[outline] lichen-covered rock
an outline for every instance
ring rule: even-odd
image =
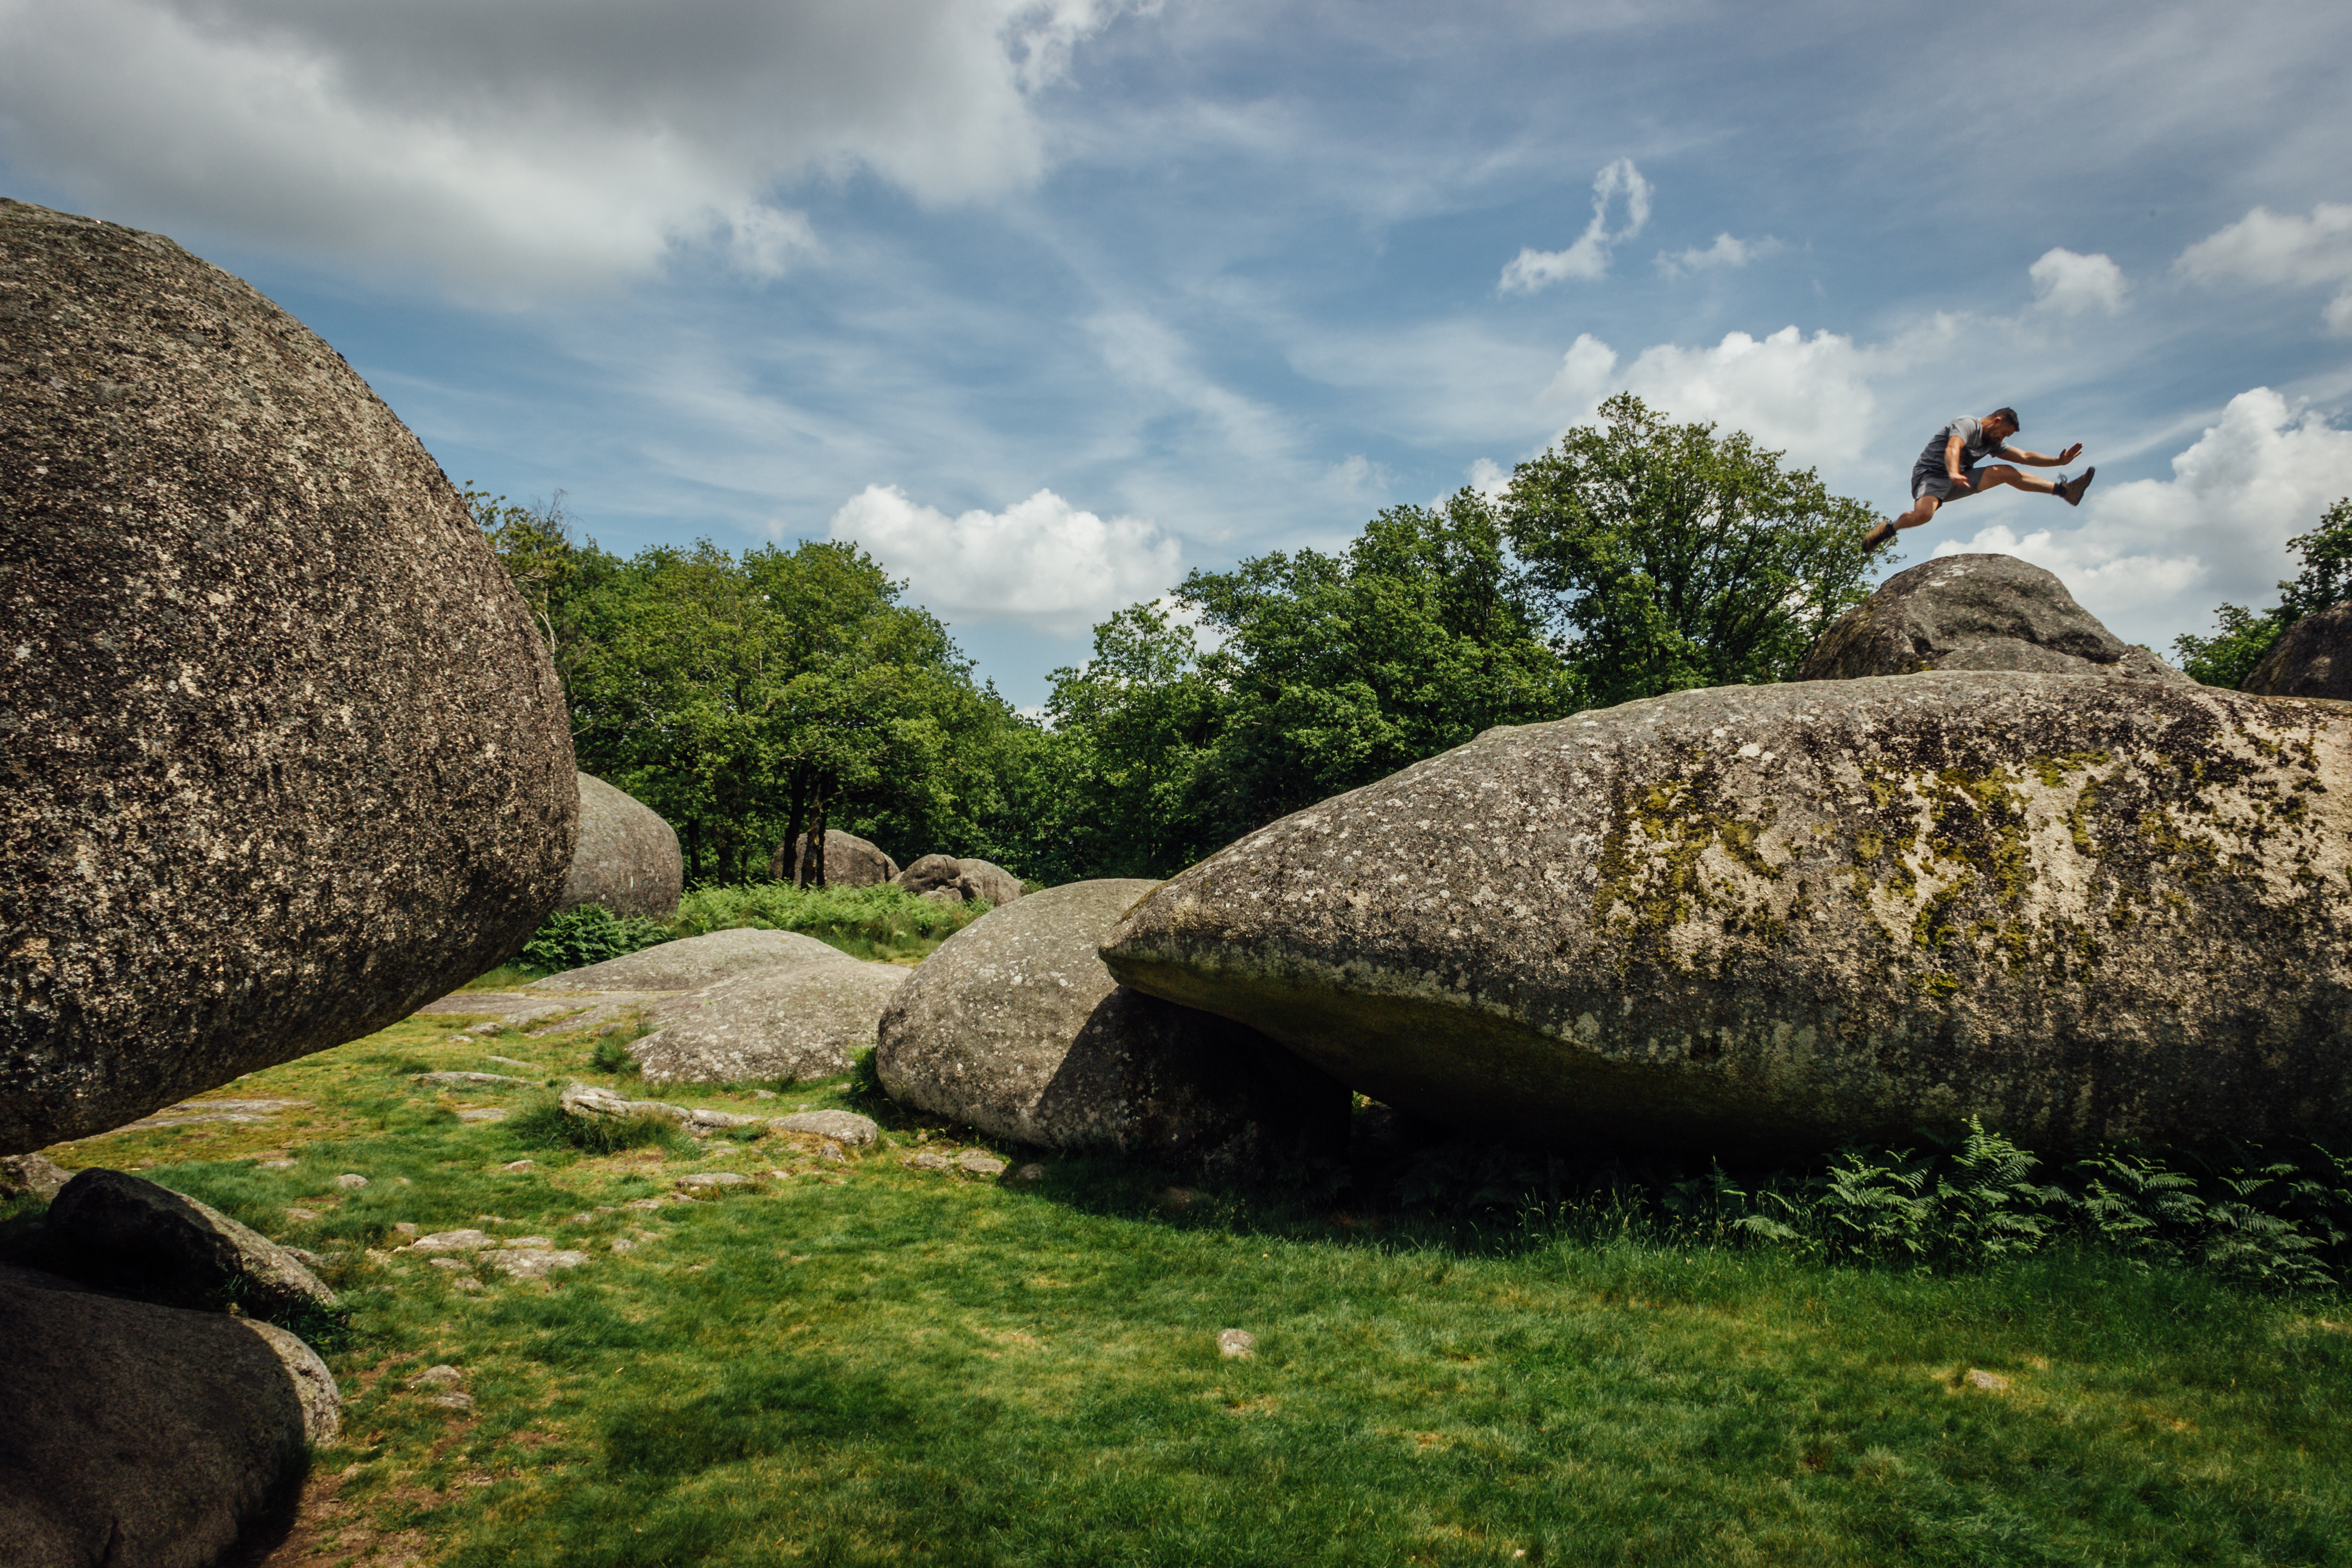
[[[70,1173],[38,1153],[0,1157],[0,1201],[26,1195],[46,1202],[53,1199],[70,1179]]]
[[[591,1121],[627,1121],[644,1115],[671,1121],[696,1136],[759,1124],[762,1119],[699,1107],[688,1108],[651,1100],[630,1100],[603,1088],[574,1082],[566,1087],[558,1100],[562,1112]]]
[[[785,1133],[830,1139],[845,1145],[862,1147],[874,1145],[878,1142],[880,1131],[877,1121],[857,1113],[841,1110],[824,1110],[800,1112],[769,1121],[771,1129]]]
[[[1261,1028],[1378,1100],[1459,1127],[1723,1149],[1811,1147],[1974,1114],[2026,1140],[2164,1138],[2345,1128],[2352,1113],[2352,716],[2334,706],[2094,676],[1936,672],[1897,678],[1692,690],[1537,726],[1507,729],[1262,828],[1159,888],[1107,938],[1105,960],[1125,984]]]
[[[2122,642],[2078,604],[2057,575],[2006,554],[1962,554],[1930,560],[1889,578],[1871,597],[1832,626],[1809,653],[1797,678],[1805,680],[1899,675],[1931,669],[2094,673],[2191,685],[2185,676],[2146,649]]]
[[[656,1005],[646,1016],[655,1030],[628,1047],[648,1084],[740,1082],[823,1078],[846,1071],[853,1053],[875,1046],[877,1019],[911,972],[897,964],[860,962],[836,952],[839,962],[782,965],[754,971]]]
[[[1023,885],[1018,878],[988,861],[932,854],[914,861],[894,879],[898,885],[926,898],[951,904],[981,900],[993,906],[1008,903],[1022,897]]]
[[[771,966],[821,962],[854,962],[838,949],[803,933],[739,928],[666,942],[594,964],[549,976],[530,985],[531,993],[546,994],[590,994],[610,992],[679,992],[696,990],[742,973]]]
[[[957,862],[968,897],[1000,907],[1022,897],[1023,885],[1019,878],[992,862],[963,857]]]
[[[683,862],[676,831],[658,814],[624,792],[593,776],[578,773],[579,820],[576,845],[559,909],[597,904],[619,915],[667,919],[676,913],[683,885]]]
[[[197,1200],[124,1172],[91,1167],[74,1175],[52,1201],[47,1218],[47,1244],[52,1255],[73,1272],[145,1299],[186,1306],[239,1300],[263,1311],[335,1304],[335,1294],[284,1247]]]
[[[2264,695],[2352,700],[2352,602],[2343,602],[2303,617],[2286,628],[2242,685],[2245,691]]]
[[[249,287],[158,237],[0,199],[0,1153],[100,1132],[252,1070],[372,1033],[512,953],[556,902],[571,859],[577,807],[568,719],[551,666],[522,603],[457,492],[425,450],[331,349]]]
[[[890,856],[870,841],[837,829],[827,829],[824,838],[824,885],[835,888],[852,888],[888,883],[900,875],[900,867]],[[780,847],[772,863],[772,874],[776,881],[794,881],[801,868],[799,862],[806,855],[807,835],[793,839],[789,855]]]
[[[8,1351],[0,1360],[0,1539],[10,1568],[83,1568],[97,1563],[205,1568],[300,1475],[306,1443],[328,1443],[338,1434],[340,1401],[331,1377],[312,1351],[295,1335],[247,1319],[163,1307],[81,1291],[29,1271],[11,1269],[0,1280],[0,1321],[8,1325]]]
[[[1152,883],[1136,879],[1068,883],[998,908],[952,937],[919,966],[883,1015],[876,1064],[884,1088],[898,1101],[1020,1142],[1059,1148],[1110,1146],[1244,1173],[1291,1154],[1343,1148],[1349,1100],[1342,1087],[1249,1027],[1118,986],[1096,954],[1099,938]]]

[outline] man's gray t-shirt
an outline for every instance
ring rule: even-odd
[[[1948,423],[1929,441],[1916,463],[1913,474],[1913,495],[1918,494],[1922,479],[1941,481],[1947,474],[1945,455],[1948,442],[1956,433],[1962,438],[1961,472],[1969,473],[1977,465],[1998,454],[2004,443],[1986,437],[1981,419],[1964,416]]]

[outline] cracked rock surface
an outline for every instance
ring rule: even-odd
[[[1489,731],[1466,745],[1265,826],[1157,888],[1106,937],[1105,961],[1126,984],[1259,1028],[1382,1102],[1464,1129],[1716,1150],[1809,1148],[1979,1114],[2016,1138],[2050,1142],[2342,1130],[2352,1119],[2352,717],[2342,706],[2099,676],[1937,671],[1908,676],[1685,691],[1546,724]]]

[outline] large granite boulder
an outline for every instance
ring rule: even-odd
[[[1963,554],[1933,559],[1890,577],[1871,597],[1833,625],[1809,653],[1796,679],[1809,680],[1907,674],[1930,669],[2095,673],[2192,685],[2189,679],[2150,652],[2119,639],[2079,605],[2056,575],[2010,555]]]
[[[558,909],[596,904],[619,915],[668,919],[676,913],[683,885],[683,863],[677,832],[658,814],[622,791],[592,775],[578,773],[579,820],[576,847]]]
[[[1244,1175],[1287,1156],[1343,1149],[1349,1101],[1344,1088],[1251,1028],[1118,985],[1096,952],[1101,935],[1154,883],[1139,880],[1096,880],[1055,887],[992,910],[944,943],[919,967],[882,1016],[876,1064],[884,1088],[898,1100],[1001,1137],[1053,1148],[1112,1147]]]
[[[195,1199],[121,1171],[90,1167],[71,1177],[52,1201],[46,1218],[45,1250],[65,1272],[151,1300],[186,1306],[219,1306],[234,1301],[263,1313],[335,1304],[336,1295],[291,1254],[250,1228]]]
[[[540,994],[692,991],[749,971],[779,965],[847,959],[840,950],[803,933],[744,928],[734,928],[666,942],[600,963],[551,975],[531,984],[529,990]]]
[[[900,875],[899,865],[873,842],[836,829],[828,829],[824,836],[824,886],[837,888],[853,888],[889,883]],[[793,840],[789,853],[780,846],[772,864],[772,879],[782,882],[796,881],[807,849],[808,838],[804,834]]]
[[[1691,690],[1545,724],[1488,731],[1467,745],[1267,826],[1160,886],[1106,938],[1105,961],[1124,984],[1257,1027],[1379,1100],[1461,1128],[1725,1150],[1806,1149],[1970,1115],[2033,1142],[2272,1134],[2352,1126],[2352,716],[2330,704],[2254,698],[2165,682],[2006,672],[1931,672],[1897,678]]]
[[[853,1052],[875,1047],[880,1013],[910,975],[908,968],[886,963],[864,963],[836,952],[835,961],[796,963],[756,970],[657,1005],[646,1014],[653,1031],[629,1047],[648,1084],[721,1083],[824,1078],[848,1070]]]
[[[248,286],[155,236],[0,199],[0,1154],[100,1132],[260,1068],[372,1033],[511,954],[556,903],[572,855],[578,798],[565,704],[529,613],[455,489],[419,443],[331,349]]]
[[[895,879],[896,884],[923,897],[944,902],[985,901],[994,906],[1008,903],[1021,897],[1023,885],[1018,877],[987,861],[933,853],[913,862]]]
[[[2344,700],[2352,700],[2352,602],[2342,602],[2301,618],[2286,628],[2245,681],[2242,689],[2257,694]]]
[[[8,1324],[9,1347],[0,1365],[0,1539],[10,1568],[85,1568],[99,1563],[152,1568],[209,1568],[254,1518],[288,1501],[304,1469],[306,1445],[328,1444],[339,1434],[340,1401],[331,1374],[300,1339],[269,1325],[223,1314],[189,1311],[80,1291],[60,1279],[11,1268],[0,1271],[0,1321]]]

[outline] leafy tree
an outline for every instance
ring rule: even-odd
[[[1862,502],[1829,494],[1811,469],[1790,472],[1742,432],[1718,437],[1712,424],[1674,424],[1630,394],[1620,393],[1601,405],[1601,424],[1571,429],[1550,452],[1517,467],[1501,508],[1506,535],[1538,586],[1549,595],[1567,661],[1595,704],[1609,704],[1697,687],[1789,679],[1811,644],[1835,619],[1865,597],[1863,539],[1874,521]]]
[[[2282,603],[2270,610],[2257,612],[2225,602],[2214,612],[2219,629],[2211,637],[2182,633],[2172,645],[2184,672],[2204,685],[2240,689],[2284,630],[2297,620],[2352,596],[2352,496],[2333,503],[2321,516],[2316,528],[2286,542],[2302,556],[2303,566],[2294,578],[2278,583]]]

